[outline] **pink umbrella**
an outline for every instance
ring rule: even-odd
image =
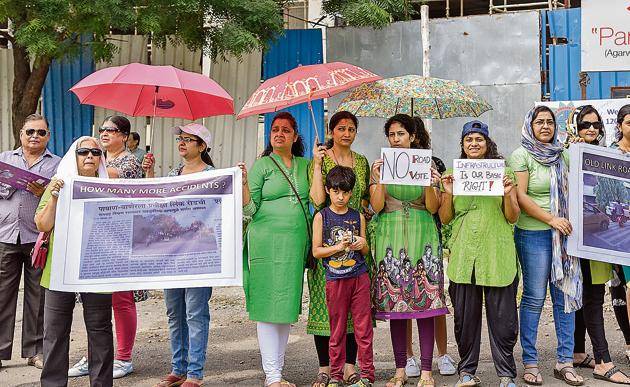
[[[364,83],[378,80],[382,78],[371,72],[356,66],[341,62],[300,66],[280,75],[266,80],[249,98],[238,115],[238,119],[252,115],[277,111],[287,107],[307,102],[314,122],[314,117],[310,102],[313,100],[330,97],[338,93]]]
[[[171,66],[156,66],[132,63],[127,65],[106,68],[95,72],[84,78],[70,89],[79,99],[80,103],[102,107],[134,116],[170,117],[194,120],[204,117],[233,114],[233,99],[219,84],[204,75],[181,70]],[[154,131],[152,122],[151,138]]]

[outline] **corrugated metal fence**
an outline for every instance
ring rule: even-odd
[[[268,79],[302,65],[323,63],[322,33],[320,29],[309,29],[305,30],[286,30],[284,35],[275,42],[265,54],[263,65],[263,78]],[[282,109],[291,113],[297,120],[300,132],[305,142],[305,156],[310,158],[315,137],[315,129],[313,125],[312,118],[306,103]],[[323,125],[324,121],[324,105],[323,100],[312,101],[312,105],[319,134],[319,138],[323,141],[324,137]],[[268,141],[273,113],[265,114],[265,145]]]
[[[549,56],[549,64],[543,63],[543,71],[548,67],[549,74],[548,83],[543,89],[549,91],[551,100],[581,100],[581,90],[579,82],[581,59],[581,8],[575,8],[571,9],[550,11],[541,11],[541,24],[543,28],[548,22],[550,38],[555,39],[557,44],[548,44]],[[604,99],[611,98],[611,87],[618,86],[630,86],[630,72],[589,72],[590,82],[587,87],[586,92],[587,99]],[[543,34],[543,45],[547,44],[545,34]]]

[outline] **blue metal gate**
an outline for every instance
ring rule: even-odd
[[[541,47],[547,47],[549,51],[548,76],[547,84],[543,86],[543,93],[549,92],[551,100],[581,100],[581,90],[579,82],[580,75],[581,55],[581,8],[572,8],[563,10],[547,11],[541,11],[542,41]],[[630,72],[588,72],[591,81],[587,86],[586,95],[587,99],[604,99],[611,98],[611,87],[620,86],[630,86]],[[557,40],[556,44],[547,44],[545,25],[549,24],[549,37]],[[547,68],[547,64],[543,58],[542,68],[544,72]]]
[[[263,63],[263,79],[268,79],[302,65],[316,64],[323,63],[323,54],[322,33],[320,29],[307,29],[305,30],[286,30],[284,35],[272,44],[269,50],[265,52]],[[312,152],[312,146],[315,140],[315,130],[307,104],[303,103],[283,110],[291,113],[297,120],[300,132],[305,142],[305,157],[311,158]],[[320,139],[324,140],[324,106],[323,99],[311,102]],[[268,142],[272,119],[275,113],[267,113],[265,117],[265,145]]]
[[[81,105],[75,95],[69,91],[72,86],[86,76],[92,73],[95,67],[90,49],[84,49],[78,57],[70,61],[53,61],[43,88],[42,109],[51,126],[51,140],[48,148],[54,153],[61,156],[65,153],[74,139],[83,135],[90,135],[92,131],[93,117],[93,107],[88,105]]]

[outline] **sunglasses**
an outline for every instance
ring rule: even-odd
[[[182,142],[187,143],[194,142],[198,141],[195,138],[189,137],[176,136],[175,138],[176,142]]]
[[[29,128],[24,130],[25,134],[30,137],[31,136],[33,136],[36,132],[39,137],[44,137],[48,134],[48,130],[44,129],[37,129]]]
[[[115,127],[99,127],[98,132],[101,133],[106,132],[110,134],[113,133],[120,132],[120,129]]]
[[[79,148],[76,150],[76,154],[82,156],[87,156],[90,152],[93,156],[98,157],[102,155],[102,151],[100,149],[96,148]]]
[[[588,129],[592,126],[594,128],[598,130],[600,130],[604,127],[603,123],[598,121],[597,122],[593,122],[583,121],[585,122],[578,123],[577,128],[578,126],[578,130],[583,130]]]

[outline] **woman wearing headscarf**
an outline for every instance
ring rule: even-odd
[[[197,287],[193,288],[164,289],[164,296],[168,321],[171,352],[171,372],[163,377],[154,387],[168,387],[172,386],[191,387],[201,386],[203,382],[203,373],[206,357],[206,352],[208,341],[210,317],[209,303],[212,292],[212,287]],[[209,153],[211,141],[211,133],[202,125],[195,123],[185,125],[172,128],[179,154],[182,158],[182,162],[170,171],[167,176],[171,177],[208,171],[214,169]],[[144,156],[143,167],[147,177],[155,177],[153,157]]]
[[[380,172],[384,160],[376,160],[372,167],[370,186],[370,202],[374,211],[379,214],[372,246],[373,255],[378,271],[373,282],[372,295],[376,318],[390,320],[390,329],[396,367],[395,375],[387,382],[387,387],[399,387],[407,383],[405,369],[407,361],[407,320],[416,319],[420,339],[421,373],[418,386],[433,386],[432,369],[432,359],[434,343],[434,317],[447,313],[443,289],[444,282],[442,256],[437,228],[433,216],[440,208],[439,175],[434,164],[431,173],[432,186],[426,187],[411,185],[380,184]],[[390,118],[385,124],[384,131],[392,148],[412,148],[416,137],[427,133],[418,134],[419,129],[411,117],[405,114],[399,114]]]
[[[139,160],[126,149],[126,143],[131,130],[131,124],[127,118],[115,115],[106,117],[102,125],[98,130],[101,144],[105,151],[103,158],[106,163],[107,171],[110,178],[134,179],[143,177],[143,171]],[[116,338],[116,352],[114,358],[114,378],[121,378],[133,372],[132,354],[136,336],[137,324],[137,314],[134,295],[134,291],[122,291],[112,293],[112,304],[115,322]],[[67,373],[73,377],[87,375],[89,365],[87,359],[83,356]]]
[[[49,290],[53,251],[54,227],[59,193],[64,185],[64,181],[73,176],[84,176],[108,178],[102,149],[95,138],[84,136],[75,141],[61,160],[56,174],[49,184],[41,199],[35,215],[35,221],[39,232],[50,232],[48,255],[40,283],[45,290],[44,323],[44,338],[43,342],[44,364],[41,375],[41,383],[43,387],[68,385],[69,350],[70,336],[75,300],[75,293]],[[83,314],[87,332],[90,387],[112,386],[113,364],[114,355],[112,325],[112,294],[81,293],[83,305]]]
[[[304,149],[295,118],[288,112],[280,112],[274,117],[271,125],[270,140],[265,150],[248,173],[243,163],[239,165],[243,172],[243,215],[253,217],[247,228],[244,252],[244,288],[249,319],[257,322],[257,331],[263,369],[265,373],[265,387],[296,386],[282,379],[282,373],[291,324],[298,320],[301,308],[304,269],[310,247],[310,228],[311,218],[308,209],[309,195],[308,160],[303,157]]]
[[[309,168],[309,173],[311,177],[310,198],[314,207],[319,210],[327,206],[327,197],[324,187],[324,182],[329,171],[334,167],[338,165],[352,168],[357,178],[348,207],[363,212],[367,211],[369,195],[369,164],[364,155],[354,152],[351,148],[357,133],[358,121],[355,115],[346,111],[341,111],[334,114],[329,120],[329,131],[331,138],[325,146],[317,146],[313,152],[313,160]],[[312,386],[317,387],[325,387],[330,379],[329,354],[330,324],[326,301],[326,286],[325,271],[321,260],[317,259],[313,268],[309,268],[307,272],[309,291],[309,312],[307,328],[307,333],[313,335],[319,362],[319,372]],[[350,384],[357,383],[360,379],[354,368],[357,356],[357,344],[355,340],[352,321],[349,317],[347,326],[346,347],[346,364],[344,370],[344,381]]]
[[[576,312],[576,317],[574,338],[575,342],[573,358],[574,366],[594,369],[593,374],[595,378],[621,384],[630,384],[630,379],[612,363],[605,334],[603,308],[605,289],[605,283],[612,279],[613,271],[611,264],[592,260],[580,259],[580,265],[583,278],[582,284],[583,288],[583,307]],[[605,146],[605,133],[603,121],[598,111],[591,105],[585,105],[576,108],[569,116],[567,128],[569,143],[582,142],[599,146]],[[585,337],[587,330],[591,340],[594,358],[586,354],[585,347]]]
[[[549,285],[552,299],[555,330],[558,344],[556,352],[557,362],[554,368],[554,376],[571,385],[582,385],[584,381],[573,368],[573,356],[575,320],[575,311],[581,307],[582,287],[579,260],[566,253],[566,238],[572,231],[572,226],[568,220],[568,155],[559,141],[555,117],[552,111],[546,106],[540,106],[531,110],[525,118],[522,130],[521,145],[511,156],[510,165],[515,173],[517,181],[517,196],[521,212],[515,231],[515,243],[523,274],[523,295],[520,307],[520,335],[525,371],[523,378],[527,384],[540,385],[543,381],[539,368],[536,342],[540,318]]]
[[[500,387],[516,387],[514,380],[517,374],[513,351],[518,336],[518,319],[516,297],[518,286],[517,260],[513,237],[512,226],[518,219],[520,211],[514,187],[514,174],[506,167],[503,179],[504,196],[453,196],[453,183],[457,178],[450,169],[442,178],[444,192],[443,202],[439,212],[441,221],[445,224],[452,224],[451,238],[446,242],[450,252],[447,274],[450,282],[449,291],[454,310],[455,334],[460,356],[458,368],[460,379],[457,385],[466,386],[478,385],[480,381],[476,374],[479,359],[481,339],[482,309],[485,300],[486,317],[493,361],[497,375],[500,379]],[[461,159],[503,159],[489,135],[488,126],[480,121],[471,121],[464,125],[461,138]]]

